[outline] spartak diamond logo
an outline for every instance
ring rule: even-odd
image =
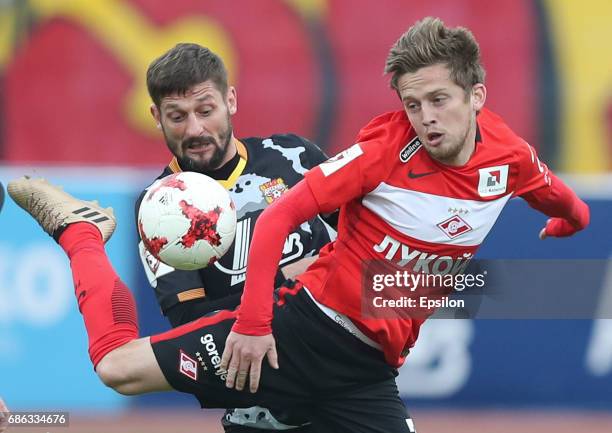
[[[197,381],[197,364],[195,360],[190,357],[180,349],[180,355],[179,372],[190,378],[195,381]]]
[[[453,239],[459,236],[472,230],[471,226],[460,217],[457,215],[455,215],[450,218],[442,222],[437,224],[437,227],[441,229],[449,238]]]

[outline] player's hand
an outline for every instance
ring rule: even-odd
[[[539,232],[539,237],[542,241],[548,237],[566,237],[570,236],[574,234],[582,228],[577,228],[571,224],[566,220],[562,218],[551,218],[547,220],[545,227]]]
[[[275,340],[272,334],[261,336],[250,336],[241,334],[234,332],[230,332],[227,339],[220,366],[223,369],[227,370],[226,387],[242,391],[246,382],[247,376],[249,377],[249,389],[253,394],[257,391],[261,374],[261,367],[264,356],[267,356],[269,364],[275,369],[279,369]]]
[[[590,219],[590,210],[588,205],[579,199],[573,212],[574,216],[570,223],[570,221],[566,219],[556,217],[548,219],[544,228],[540,231],[539,236],[542,240],[548,237],[568,237],[585,228],[589,225]]]
[[[9,411],[1,397],[0,400],[0,433],[5,432],[8,426],[8,415]]]

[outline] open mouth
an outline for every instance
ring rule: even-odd
[[[187,147],[186,152],[186,154],[194,156],[198,155],[202,155],[206,153],[211,149],[213,145],[209,143],[199,143],[195,144],[191,144]]]
[[[443,135],[443,134],[435,132],[433,132],[427,134],[427,139],[428,143],[432,145],[436,145],[440,143],[442,141]]]
[[[186,148],[185,148],[187,152],[193,153],[197,153],[204,152],[215,144],[210,141],[197,140],[193,140],[187,144]]]

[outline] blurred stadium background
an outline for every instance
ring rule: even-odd
[[[239,110],[233,121],[238,137],[292,131],[313,139],[331,154],[351,144],[359,126],[378,113],[400,107],[381,72],[388,48],[411,23],[424,16],[435,14],[451,25],[467,25],[479,40],[487,73],[488,106],[502,115],[592,206],[591,228],[569,240],[539,242],[536,235],[546,219],[513,200],[484,245],[479,257],[564,259],[608,259],[612,251],[612,181],[609,175],[612,165],[612,2],[605,0],[284,0],[0,0],[0,179],[3,183],[23,173],[48,176],[84,198],[97,198],[115,208],[121,225],[107,248],[118,272],[137,295],[142,330],[145,334],[166,329],[143,272],[137,253],[132,205],[137,195],[171,158],[150,117],[144,80],[147,63],[177,42],[190,40],[210,47],[224,58],[238,92]],[[398,384],[421,432],[612,432],[612,321],[601,317],[590,320],[433,320],[428,323],[400,375]],[[195,400],[175,393],[126,399],[105,389],[93,373],[86,352],[86,336],[73,297],[69,270],[62,252],[9,200],[0,216],[0,394],[13,410],[70,410],[73,432],[218,431],[217,413],[200,412]],[[598,289],[600,306],[612,306],[612,267],[602,267]],[[579,274],[575,283],[580,297]]]

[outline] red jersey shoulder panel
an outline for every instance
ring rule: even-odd
[[[406,117],[393,112],[373,119],[358,135],[364,139],[306,173],[305,177],[322,212],[331,212],[342,205],[365,195],[374,189],[382,182],[386,181],[402,151],[415,135],[414,131]]]

